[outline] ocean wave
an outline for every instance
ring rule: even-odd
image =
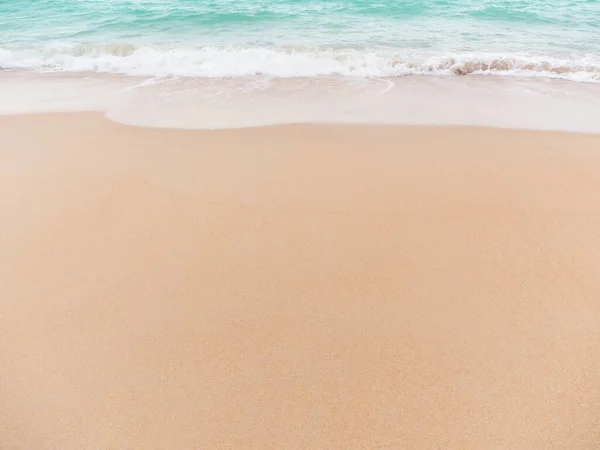
[[[91,44],[59,45],[55,44],[33,49],[0,49],[0,69],[28,69],[43,72],[88,72],[113,73],[134,76],[166,76],[216,78],[221,77],[246,77],[259,75],[284,78],[328,76],[363,77],[396,77],[408,75],[481,75],[535,77],[570,80],[580,82],[600,83],[600,59],[592,56],[567,59],[527,55],[493,54],[405,54],[392,50],[321,48],[297,48],[223,47],[175,48],[140,46],[125,44]]]

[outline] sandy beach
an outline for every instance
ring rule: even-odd
[[[213,131],[193,131],[138,128],[112,123],[96,113],[0,116],[0,449],[335,449],[593,449],[600,443],[600,135],[458,127],[296,125]]]

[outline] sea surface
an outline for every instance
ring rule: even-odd
[[[413,74],[456,75],[473,74],[534,76],[568,79],[576,81],[600,82],[600,2],[595,0],[202,0],[0,0],[0,67],[33,69],[40,71],[93,71],[134,75],[210,77],[236,77],[254,75],[281,77],[305,77],[328,75],[389,77]]]
[[[380,103],[360,109],[366,97],[390,96],[401,82],[422,74],[428,79],[474,78],[550,81],[563,81],[580,85],[600,85],[600,0],[185,0],[0,0],[0,68],[5,96],[14,95],[12,87],[23,86],[23,78],[16,81],[15,74],[35,74],[54,84],[58,77],[80,76],[112,76],[113,91],[99,90],[98,98],[129,89],[142,90],[164,100],[155,110],[163,110],[176,99],[186,107],[225,96],[239,108],[254,112],[255,119],[236,124],[273,123],[273,119],[257,120],[256,102],[248,102],[248,96],[259,98],[265,91],[308,104],[307,96],[319,100],[324,92],[347,95],[333,119],[356,118],[360,121],[385,106]],[[322,120],[322,104],[311,111],[288,120]],[[548,96],[548,87],[518,85],[519,92],[533,91],[533,97]],[[553,84],[553,92],[565,92],[573,87]],[[578,101],[599,91],[577,91]],[[416,86],[402,86],[404,99]],[[275,106],[273,94],[265,107],[272,111]],[[97,92],[91,86],[88,78],[85,92]],[[453,87],[465,95],[464,83]],[[33,90],[31,78],[23,95]],[[77,103],[77,93],[65,105]],[[277,80],[295,80],[292,85]],[[220,107],[213,102],[217,115]],[[7,79],[14,85],[7,89]],[[230,108],[222,114],[231,116]]]

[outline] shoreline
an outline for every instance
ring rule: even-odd
[[[258,77],[225,79],[195,78],[139,78],[110,74],[20,74],[0,72],[0,115],[30,113],[69,113],[85,111],[101,111],[114,122],[156,128],[193,129],[228,129],[301,123],[338,124],[453,126],[483,126],[512,129],[549,130],[591,133],[600,133],[600,124],[595,118],[600,116],[600,84],[506,77],[478,76],[409,76],[397,78],[357,78],[347,77],[285,78]]]
[[[352,125],[299,124],[209,131],[133,127],[109,121],[99,113],[0,115],[0,239],[0,447],[29,449],[72,448],[558,448],[591,449],[600,441],[600,346],[600,254],[593,243],[600,239],[600,134],[446,126]]]
[[[61,118],[68,116],[74,117],[79,116],[95,122],[99,121],[115,126],[133,130],[147,130],[153,132],[160,132],[190,134],[196,134],[200,137],[214,137],[220,134],[241,133],[250,133],[254,130],[282,130],[289,131],[295,128],[313,128],[317,130],[323,128],[350,129],[354,128],[363,129],[370,128],[386,130],[398,129],[413,130],[437,129],[442,131],[457,130],[468,131],[499,132],[553,135],[580,136],[594,139],[600,135],[600,131],[596,132],[573,131],[556,129],[516,128],[488,125],[448,124],[418,124],[354,122],[350,123],[336,122],[303,122],[281,123],[225,128],[183,128],[154,126],[150,125],[124,123],[113,119],[101,110],[76,110],[68,111],[31,112],[11,114],[0,114],[0,121],[12,121],[27,120],[26,118],[36,119]]]

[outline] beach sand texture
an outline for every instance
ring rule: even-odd
[[[4,116],[0,123],[0,449],[241,449],[245,448],[446,449],[599,449],[600,445],[600,135],[453,127],[295,125],[220,131],[187,131],[128,127],[107,121],[98,113]]]

